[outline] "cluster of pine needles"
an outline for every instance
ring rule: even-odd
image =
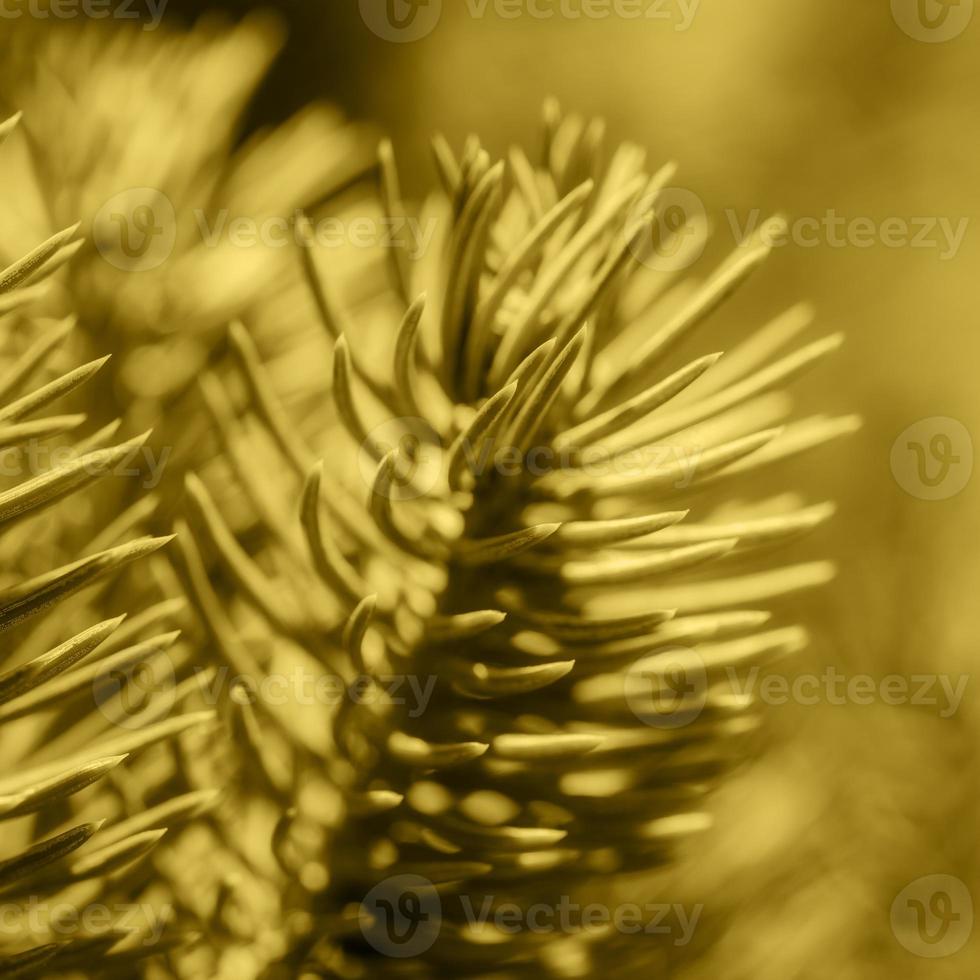
[[[75,367],[73,356],[105,339],[130,365],[180,358],[180,305],[156,333],[140,308],[133,335],[72,224],[0,272],[0,451],[24,467],[0,492],[0,737],[5,765],[0,787],[0,903],[0,976],[549,977],[659,975],[665,952],[654,940],[580,923],[560,934],[497,927],[494,909],[614,900],[626,875],[654,874],[710,825],[706,801],[725,776],[758,751],[765,712],[730,681],[802,650],[806,629],[781,617],[781,600],[833,577],[827,561],[782,562],[776,549],[825,523],[835,508],[785,489],[777,464],[855,429],[855,418],[794,418],[785,385],[838,347],[839,335],[795,344],[814,319],[805,304],[781,312],[729,352],[687,355],[698,328],[765,263],[776,217],[701,280],[685,275],[684,249],[700,252],[705,227],[667,228],[659,210],[674,167],[648,172],[638,146],[607,147],[602,125],[548,106],[537,159],[516,148],[499,162],[473,137],[457,155],[441,137],[432,142],[438,182],[417,213],[403,197],[390,142],[362,173],[377,215],[430,222],[439,230],[421,258],[391,248],[354,305],[315,241],[313,217],[349,185],[336,173],[308,197],[291,260],[310,315],[290,338],[290,363],[328,347],[333,376],[286,399],[251,301],[224,330],[225,303],[193,321],[193,354],[137,413],[128,402],[133,370],[100,387],[105,357]],[[368,898],[407,880],[439,910],[437,935],[413,956],[393,952]],[[156,436],[125,434],[148,413],[180,452],[159,498],[120,476]],[[330,681],[337,698],[265,698],[282,678]],[[79,310],[78,321],[35,313],[58,281]],[[65,908],[110,910],[107,928],[65,920]],[[391,696],[392,679],[415,679],[425,704]],[[40,472],[27,466],[26,445],[57,448]],[[121,420],[84,434],[108,401]],[[463,914],[491,903],[485,922]]]

